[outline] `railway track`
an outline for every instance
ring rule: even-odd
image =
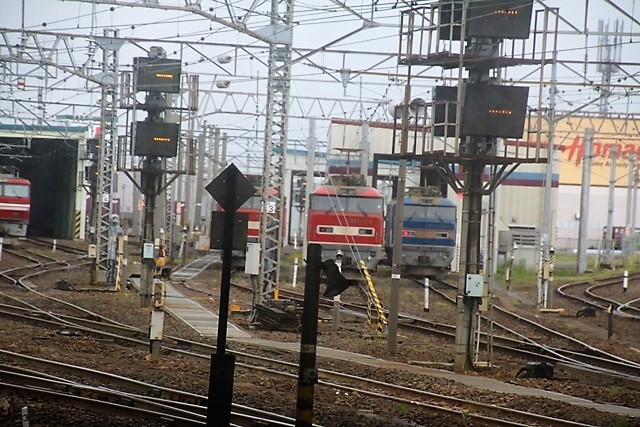
[[[569,421],[542,416],[524,411],[518,411],[469,399],[462,399],[442,394],[432,393],[382,381],[373,381],[368,377],[362,377],[321,369],[319,385],[345,394],[367,396],[372,399],[393,400],[403,405],[435,413],[462,415],[483,425],[585,425]],[[110,342],[138,348],[147,351],[149,347],[146,331],[118,323],[78,307],[77,316],[70,315],[67,310],[75,310],[74,306],[64,302],[66,313],[55,313],[49,308],[41,310],[35,302],[27,303],[16,298],[12,301],[17,305],[0,305],[0,315],[21,322],[29,322],[52,329],[91,335],[97,337],[103,342]],[[296,381],[298,366],[295,361],[287,362],[273,359],[272,351],[266,352],[267,356],[233,351],[239,361],[236,367],[270,376],[285,378]],[[216,347],[178,337],[164,336],[163,354],[208,362]],[[327,303],[332,306],[332,300]]]
[[[39,398],[101,412],[149,421],[168,423],[175,426],[191,426],[206,425],[207,397],[200,395],[128,378],[89,368],[62,363],[0,350],[0,358],[28,365],[33,368],[28,369],[13,365],[0,364],[0,390],[27,392]],[[231,415],[232,425],[243,426],[267,425],[274,426],[294,426],[294,419],[240,405],[234,405]],[[34,366],[47,371],[56,371],[84,379],[82,383],[33,369]],[[97,385],[88,385],[89,380]]]
[[[502,323],[492,319],[493,326],[504,335],[489,335],[481,333],[482,343],[485,349],[491,339],[493,348],[523,359],[552,363],[572,371],[598,379],[602,383],[610,382],[623,384],[640,391],[640,364],[594,347],[570,336],[554,330],[539,323],[494,305],[494,308],[503,319]],[[399,313],[399,326],[403,328],[435,335],[453,340],[455,336],[455,325],[438,322],[417,316]],[[432,286],[431,290],[454,306],[455,300],[451,295],[456,288],[445,282],[439,282],[439,286]],[[341,300],[341,309],[363,316],[367,315],[368,308],[365,304],[353,303]],[[281,297],[293,300],[302,305],[303,295],[297,292],[280,289]],[[322,297],[319,302],[320,307],[329,310],[334,309],[334,301]],[[251,292],[251,289],[240,286],[245,292]],[[507,327],[508,322],[511,326]]]
[[[541,323],[505,309],[494,304],[493,308],[494,312],[491,321],[493,327],[520,341],[511,351],[517,353],[522,348],[521,356],[535,357],[539,360],[555,363],[559,363],[566,367],[572,365],[579,368],[596,371],[609,381],[622,381],[627,385],[638,389],[640,385],[640,363],[626,359],[588,344],[573,337],[546,326]],[[454,306],[456,300],[446,292],[435,286],[432,290]],[[440,282],[450,293],[455,291],[455,287],[445,282]],[[497,346],[502,346],[505,337],[498,338]],[[497,321],[499,315],[502,322]],[[506,326],[507,322],[510,326]]]
[[[566,284],[557,289],[558,294],[567,299],[573,301],[580,303],[588,307],[593,307],[606,312],[611,306],[615,315],[626,318],[640,321],[640,273],[631,273],[628,278],[630,291],[628,293],[624,291],[621,285],[624,277],[621,275],[599,280],[594,283],[583,281]],[[599,294],[599,291],[606,290],[611,294],[614,287],[617,287],[619,291],[615,299],[605,296]]]
[[[402,404],[443,414],[454,415],[466,414],[469,418],[488,425],[503,425],[507,426],[528,425],[571,426],[586,425],[573,422],[479,402],[426,391],[422,391],[398,385],[328,370],[320,369],[319,374],[320,379],[318,384],[345,393],[356,393],[378,399],[391,399]],[[179,395],[178,401],[202,406],[206,401],[206,397],[177,392],[171,389],[159,388],[155,385],[142,386],[140,382],[62,363],[48,361],[0,350],[0,358],[18,360],[37,366],[54,366],[58,369],[69,373],[95,379],[110,385],[114,382],[122,385],[131,385],[138,389],[145,387],[162,396]],[[236,367],[261,372],[266,375],[292,379],[297,379],[297,363],[278,360],[264,356],[235,351],[228,351],[239,359]],[[50,320],[36,319],[38,324],[99,336],[148,349],[148,343],[142,340],[100,331],[96,329],[71,325]],[[164,351],[171,355],[178,355],[207,362],[215,347],[200,343],[178,339],[182,347],[189,346],[191,350],[164,347]],[[6,318],[7,314],[3,306],[0,315]],[[186,421],[177,418],[178,425]],[[100,399],[109,400],[101,396],[95,404],[99,404]],[[276,425],[294,425],[292,424],[272,424]],[[144,402],[144,396],[139,397]]]
[[[320,370],[320,386],[328,387],[346,393],[354,393],[380,399],[393,399],[401,404],[448,415],[465,413],[470,418],[489,425],[583,425],[578,423],[553,418],[469,400],[411,389],[403,386],[327,370]],[[70,316],[40,311],[35,306],[28,309],[3,305],[0,309],[0,315],[15,320],[34,323],[42,326],[95,336],[142,349],[149,349],[148,340],[141,338],[142,331],[112,322],[108,324]],[[261,372],[265,375],[296,379],[298,363],[275,360],[271,357],[241,352],[231,351],[239,360],[237,367]],[[163,351],[168,354],[208,361],[216,347],[175,337],[167,337]],[[5,358],[9,354],[0,352]],[[81,314],[86,315],[85,311],[81,309]]]

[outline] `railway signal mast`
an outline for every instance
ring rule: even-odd
[[[483,261],[481,243],[482,197],[490,194],[522,163],[545,163],[547,154],[540,141],[542,117],[538,114],[527,116],[528,87],[501,85],[501,69],[508,66],[531,65],[538,66],[541,82],[546,65],[552,62],[545,57],[549,48],[555,48],[556,34],[547,28],[557,28],[558,17],[557,9],[544,8],[536,19],[543,29],[536,29],[534,45],[541,44],[528,58],[524,53],[526,41],[529,37],[533,9],[532,0],[442,0],[431,5],[402,11],[399,63],[410,67],[425,66],[439,66],[446,70],[458,70],[457,86],[445,86],[434,89],[431,125],[432,131],[423,153],[403,153],[403,158],[421,161],[422,167],[432,166],[457,193],[463,195],[459,276],[457,299],[458,321],[456,331],[454,369],[459,373],[471,368],[475,332],[481,300],[489,297],[484,284],[483,269],[492,269],[493,248],[489,248]],[[541,111],[542,87],[541,83],[537,111]],[[395,338],[390,318],[389,340]],[[520,141],[526,127],[528,135],[526,141]],[[463,76],[463,69],[468,70],[468,76]],[[410,100],[410,88],[406,97]]]
[[[140,291],[140,305],[145,308],[151,305],[154,294],[154,276],[156,269],[157,250],[155,246],[155,233],[154,220],[158,197],[180,173],[194,173],[189,170],[168,170],[166,159],[177,159],[174,164],[179,165],[186,162],[180,161],[193,151],[191,146],[194,141],[187,141],[187,145],[181,144],[180,123],[167,122],[168,112],[176,108],[171,103],[171,94],[179,93],[181,89],[181,60],[167,59],[164,49],[156,46],[150,48],[148,56],[134,58],[133,82],[128,81],[130,76],[124,75],[125,86],[130,87],[132,83],[133,90],[129,93],[130,104],[122,106],[132,109],[134,120],[131,125],[131,138],[133,142],[129,145],[121,144],[118,159],[118,167],[124,171],[144,195],[143,244]],[[147,117],[142,121],[135,121],[135,113],[138,108],[146,111]],[[135,95],[141,91],[146,92],[144,102],[139,103]],[[139,185],[130,173],[139,172],[141,179]],[[163,179],[166,173],[175,173],[174,178],[168,181]]]

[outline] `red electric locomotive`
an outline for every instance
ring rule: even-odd
[[[236,211],[239,213],[245,213],[248,215],[247,234],[247,243],[259,243],[260,223],[260,218],[262,199],[261,194],[255,193]]]
[[[364,177],[360,175],[339,176],[330,176],[326,182],[311,192],[307,224],[307,238],[309,243],[316,243],[322,246],[322,259],[341,259],[342,269],[359,269],[359,259],[365,260],[368,269],[373,270],[384,256],[384,238],[383,197],[376,189],[365,185]]]
[[[26,237],[30,214],[30,181],[13,175],[5,174],[0,174],[0,235],[12,237]]]

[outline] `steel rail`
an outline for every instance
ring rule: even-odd
[[[275,370],[259,366],[250,365],[238,361],[237,366],[252,370],[257,370],[292,378],[298,377],[296,372],[298,365],[294,363],[281,361],[266,357],[234,351],[228,351],[237,356],[251,360],[263,364],[274,364],[278,366],[290,368],[290,372],[275,371]],[[362,383],[371,383],[370,379],[346,375],[320,369],[320,373],[341,381],[356,380]],[[171,354],[177,354],[194,358],[209,362],[210,354],[200,354],[172,348],[162,347]],[[513,411],[508,408],[495,407],[495,405],[486,405],[479,402],[469,400],[465,402],[471,407],[484,408],[489,411],[500,411],[503,409],[508,412]],[[456,398],[444,395],[438,395],[433,393],[425,392],[422,398],[430,397],[446,401],[448,399],[457,404],[461,403]],[[581,425],[568,421],[562,420],[554,421],[555,424],[550,424],[551,421],[547,419],[538,419],[546,425]],[[147,349],[149,344],[125,337],[116,337],[120,340],[138,344],[138,345]],[[350,391],[357,391],[364,394],[370,394],[382,398],[390,398],[386,395],[382,396],[376,391],[370,391],[351,388]],[[496,425],[523,425],[516,423],[492,418],[491,421]],[[342,385],[324,381],[321,384],[336,388],[347,387]],[[523,417],[529,420],[539,416],[535,414],[524,413],[517,416]],[[394,388],[396,393],[403,391],[402,386],[397,386],[389,383],[388,387]],[[37,319],[37,321],[55,325],[57,323],[41,319]],[[423,407],[427,407],[419,402],[415,402],[414,406]],[[113,334],[103,333],[99,331],[93,331],[93,333],[100,333],[104,335],[110,336]],[[451,413],[449,408],[442,408],[442,412]],[[201,344],[201,346],[212,349],[215,347]],[[6,355],[9,353],[0,350],[0,354]],[[472,419],[477,416],[475,414],[471,414]],[[85,330],[88,328],[75,328],[81,330]],[[514,412],[508,416],[516,416]],[[428,407],[436,411],[436,408]],[[484,415],[476,414],[481,417]],[[459,410],[456,414],[460,414]]]

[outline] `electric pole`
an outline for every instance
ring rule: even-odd
[[[288,121],[292,44],[293,0],[271,0],[270,24],[273,29],[273,40],[269,42],[268,79],[262,188],[262,210],[260,222],[260,232],[262,261],[259,276],[262,280],[260,301],[273,299],[279,282],[280,262],[283,239],[285,196],[285,185],[284,178],[288,131]]]

